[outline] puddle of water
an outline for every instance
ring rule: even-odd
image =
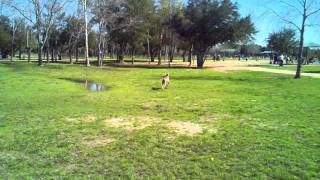
[[[92,92],[96,92],[109,90],[110,88],[110,87],[100,84],[98,84],[92,81],[87,80],[75,79],[69,78],[65,78],[62,80],[66,80],[76,83],[83,84],[86,89]]]
[[[93,92],[104,91],[108,90],[109,88],[103,85],[95,83],[96,82],[91,82],[86,80],[84,84],[85,84],[86,89],[87,89]]]

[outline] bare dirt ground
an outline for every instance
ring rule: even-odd
[[[223,72],[232,71],[247,71],[266,72],[282,74],[295,75],[295,71],[285,70],[281,70],[268,68],[262,67],[265,65],[269,65],[269,61],[265,60],[257,61],[240,61],[232,60],[234,61],[229,60],[231,61],[222,61],[211,63],[213,62],[207,62],[206,66],[210,67],[214,70]],[[320,74],[310,73],[302,73],[302,76],[304,76],[316,78],[320,78]]]
[[[295,75],[295,71],[285,70],[275,69],[263,67],[266,65],[270,65],[268,60],[261,60],[257,61],[253,60],[245,61],[232,60],[220,61],[213,62],[212,60],[207,60],[205,64],[204,65],[205,68],[208,68],[213,70],[222,72],[235,71],[246,71],[267,72],[274,73],[291,75]],[[111,64],[111,66],[123,67],[146,68],[151,68],[149,69],[158,68],[166,68],[170,67],[175,68],[196,68],[196,63],[197,62],[193,61],[190,67],[188,62],[176,62],[169,64],[168,61],[163,61],[161,65],[157,65],[157,62],[150,63],[146,62],[140,62],[138,61],[133,64],[127,62],[123,64]],[[302,76],[317,78],[320,78],[320,74],[312,73],[302,73]]]

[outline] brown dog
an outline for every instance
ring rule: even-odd
[[[170,83],[170,78],[169,74],[165,74],[167,75],[163,76],[162,83],[162,89],[167,89]]]

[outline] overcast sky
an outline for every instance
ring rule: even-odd
[[[231,0],[237,3],[242,16],[251,15],[258,33],[255,36],[255,43],[262,45],[266,45],[266,40],[269,34],[280,29],[284,27],[292,27],[285,23],[279,16],[289,19],[296,23],[300,25],[301,23],[301,19],[296,9],[293,8],[293,6],[300,7],[298,0]],[[320,44],[320,13],[315,16],[309,19],[309,24],[316,24],[316,26],[310,27],[307,28],[306,33],[305,42],[308,43],[312,42]],[[70,13],[77,8],[74,4],[75,3],[66,5],[66,11]],[[4,8],[0,8],[0,13],[11,16],[10,11]],[[320,7],[320,0],[308,1],[313,2],[319,3],[312,6],[314,7]],[[286,5],[281,1],[291,2],[292,8]],[[18,0],[20,5],[23,7],[25,0]],[[277,11],[277,14],[273,13]]]

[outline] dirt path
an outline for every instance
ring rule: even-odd
[[[266,68],[262,67],[264,65],[268,65],[269,63],[269,61],[250,61],[246,62],[242,61],[243,62],[235,61],[219,61],[221,62],[216,62],[213,64],[208,64],[208,66],[214,70],[223,72],[230,71],[249,71],[262,72],[266,72],[282,74],[295,75],[295,71],[286,70],[282,70]],[[302,73],[302,76],[304,76],[316,78],[320,78],[320,74],[310,73]]]

